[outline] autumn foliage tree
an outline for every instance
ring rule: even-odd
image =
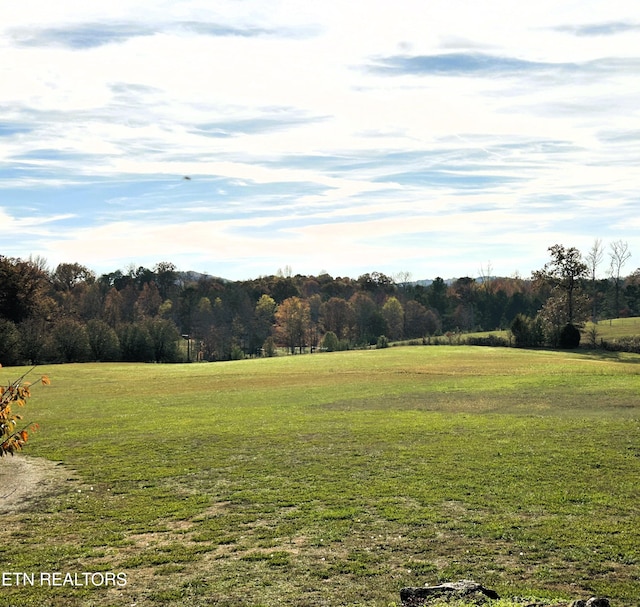
[[[21,451],[28,438],[30,433],[37,429],[37,424],[33,423],[22,424],[23,416],[14,411],[14,406],[23,407],[31,396],[31,384],[24,379],[33,369],[31,369],[7,386],[0,386],[0,457],[7,455],[12,455],[17,451]],[[44,385],[49,385],[49,378],[43,375],[39,381]]]
[[[340,349],[372,346],[382,334],[392,341],[418,339],[456,331],[508,329],[517,317],[539,320],[544,330],[544,343],[558,345],[562,328],[569,323],[579,326],[590,314],[594,320],[621,315],[640,316],[640,270],[625,279],[620,269],[629,256],[625,242],[612,243],[612,269],[609,280],[596,279],[595,269],[603,254],[599,243],[583,261],[579,250],[558,245],[550,247],[551,261],[529,279],[492,277],[487,269],[480,281],[468,276],[448,281],[439,278],[412,282],[404,271],[393,279],[377,271],[358,278],[296,275],[289,271],[242,281],[232,281],[194,272],[179,272],[170,262],[161,262],[153,269],[133,266],[98,276],[79,263],[61,263],[51,272],[42,258],[24,260],[0,256],[0,363],[9,366],[88,361],[177,362],[188,360],[225,360],[276,353],[275,344],[293,352],[314,351],[326,333],[336,334]]]
[[[310,312],[308,302],[297,297],[293,297],[285,299],[275,312],[276,328],[276,334],[281,344],[289,348],[291,353],[294,354],[297,347],[301,353],[306,343],[306,339],[310,321]]]
[[[580,251],[574,247],[566,248],[561,245],[555,245],[548,248],[552,259],[540,270],[533,273],[534,280],[547,283],[560,293],[559,297],[566,311],[566,322],[570,324],[574,323],[576,315],[576,295],[580,293],[581,286],[580,279],[588,275],[588,267],[583,261]]]

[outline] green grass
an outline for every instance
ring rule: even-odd
[[[16,606],[217,605],[225,606],[390,605],[399,602],[399,588],[471,577],[507,596],[586,598],[594,594],[610,596],[617,606],[636,605],[640,590],[640,356],[461,347],[399,348],[221,363],[167,366],[114,364],[62,365],[38,369],[50,376],[53,385],[36,389],[24,413],[42,426],[26,452],[66,463],[82,480],[61,482],[59,494],[41,500],[27,511],[3,517],[0,550],[3,571],[127,572],[125,588],[1,588],[4,601]],[[5,380],[19,371],[2,369]]]
[[[597,335],[597,340],[603,339],[610,340],[628,337],[636,337],[640,336],[640,318],[636,317],[630,318],[623,318],[603,320],[594,325],[590,322],[586,323],[583,333],[583,339],[587,336],[590,330],[595,326]]]
[[[600,339],[609,340],[640,336],[640,317],[632,317],[630,318],[623,318],[602,320],[595,324],[587,322],[582,330],[582,344],[589,344],[589,332],[595,327],[596,331],[596,340],[598,343]],[[492,331],[465,333],[460,335],[461,340],[470,337],[485,337],[492,335],[509,340],[509,330],[497,330]]]

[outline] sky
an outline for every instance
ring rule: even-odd
[[[598,273],[606,276],[610,243],[624,240],[632,256],[624,270],[631,274],[640,260],[640,4],[626,0],[485,0],[372,0],[363,2],[288,0],[22,0],[0,5],[0,255],[44,259],[52,270],[60,263],[82,263],[98,274],[169,261],[179,268],[241,281],[287,269],[297,274],[353,277],[369,272],[425,278],[492,275],[526,277],[549,261],[548,247],[557,244],[587,252],[599,238],[607,251]]]

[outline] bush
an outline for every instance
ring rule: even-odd
[[[640,337],[632,336],[622,337],[611,341],[607,341],[603,339],[600,342],[600,347],[606,351],[640,353]]]
[[[539,318],[531,318],[522,314],[518,314],[510,326],[510,330],[514,338],[516,347],[536,347],[541,346],[544,342],[544,333]]]
[[[34,369],[32,369],[6,386],[0,386],[0,457],[7,455],[13,455],[16,451],[20,451],[28,439],[30,433],[38,428],[36,423],[22,423],[23,416],[11,410],[14,404],[21,407],[25,405],[27,400],[31,395],[30,388],[31,384],[23,379]],[[40,380],[43,385],[49,385],[49,379],[43,375]]]
[[[262,347],[263,355],[267,357],[273,357],[277,355],[276,347],[274,339],[270,335],[265,341]]]
[[[561,348],[568,349],[574,349],[578,347],[580,343],[581,337],[580,330],[574,325],[568,322],[563,328],[560,333],[559,338],[559,344]]]
[[[467,345],[478,346],[501,347],[509,347],[509,341],[502,337],[495,335],[491,334],[487,336],[470,336],[465,338],[465,342]]]
[[[389,346],[389,342],[388,338],[384,335],[382,335],[378,337],[378,338],[376,346],[377,349],[388,348]]]
[[[338,343],[338,350],[343,351],[347,351],[351,349],[352,345],[350,340],[348,339],[340,339]]]
[[[336,334],[332,331],[328,331],[324,336],[322,342],[322,348],[330,352],[336,351],[340,349],[339,341]]]
[[[242,348],[238,345],[233,345],[231,349],[230,355],[230,359],[233,360],[241,360],[245,359],[245,354]]]

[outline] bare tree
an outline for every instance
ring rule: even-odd
[[[620,277],[622,268],[631,256],[627,243],[620,240],[611,243],[609,255],[610,259],[610,267],[609,271],[610,275],[614,280],[615,292],[615,311],[616,317],[619,317],[620,307],[619,297],[620,289]]]
[[[398,271],[393,277],[394,282],[401,287],[402,290],[406,292],[408,286],[411,281],[412,273],[408,271]]]
[[[585,257],[591,277],[592,289],[592,293],[591,297],[592,301],[592,322],[595,323],[597,318],[597,302],[596,279],[597,268],[602,261],[604,254],[604,250],[601,239],[596,239],[591,248]]]
[[[493,294],[494,290],[492,282],[493,277],[492,275],[493,269],[491,261],[488,261],[486,268],[482,263],[478,271],[482,282],[482,287],[487,293]]]

